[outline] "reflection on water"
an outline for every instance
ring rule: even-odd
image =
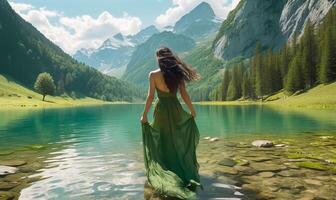
[[[33,183],[30,187],[23,190],[20,199],[143,199],[143,186],[145,179],[142,154],[141,133],[139,119],[143,109],[143,105],[113,105],[89,107],[22,111],[0,111],[1,120],[0,125],[0,151],[35,144],[51,144],[60,143],[65,144],[63,149],[54,153],[45,161],[48,166],[35,175],[46,178]],[[254,133],[263,134],[290,134],[298,132],[328,131],[336,129],[336,119],[333,111],[305,111],[305,113],[275,110],[267,107],[257,106],[196,106],[198,113],[196,120],[202,135],[219,136],[231,136]],[[235,193],[232,189],[218,183],[214,183],[204,177],[204,181],[209,181],[212,189],[219,189],[212,193],[208,191],[201,193],[203,199],[211,198],[220,191],[226,190]]]

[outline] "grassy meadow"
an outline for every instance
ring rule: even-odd
[[[46,96],[45,101],[42,101],[42,95],[35,92],[24,87],[8,78],[0,75],[0,109],[25,107],[30,108],[39,107],[37,108],[57,107],[72,106],[91,105],[98,104],[102,104],[107,103],[103,101],[87,97],[84,98],[74,99],[70,97],[52,96]]]

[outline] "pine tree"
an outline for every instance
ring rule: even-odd
[[[246,99],[247,98],[251,98],[253,96],[252,93],[253,88],[252,87],[251,81],[250,74],[249,70],[246,70],[244,74],[242,85],[242,97]]]
[[[334,49],[332,37],[332,31],[330,27],[327,27],[323,33],[322,45],[321,54],[321,60],[319,74],[319,82],[325,84],[326,84],[332,81],[333,79],[333,70],[332,70],[335,63],[334,64],[333,51]]]
[[[302,46],[302,66],[304,78],[305,88],[308,89],[312,87],[315,84],[316,80],[316,70],[317,60],[316,45],[314,33],[314,28],[310,21],[308,21],[305,27],[303,36],[302,37],[300,42]]]
[[[224,70],[223,74],[222,87],[221,85],[222,95],[221,100],[224,101],[228,100],[227,99],[227,95],[228,89],[230,83],[230,79],[231,79],[229,70]]]
[[[261,97],[264,95],[263,84],[263,78],[262,74],[263,70],[263,65],[261,51],[261,47],[260,43],[258,43],[256,48],[254,60],[255,80],[255,92],[257,96]]]
[[[286,91],[290,93],[291,94],[304,88],[304,85],[303,76],[301,72],[302,71],[301,69],[302,63],[301,65],[302,57],[300,51],[297,51],[297,54],[294,58],[290,64],[288,73],[286,79]]]

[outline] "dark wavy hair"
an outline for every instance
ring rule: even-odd
[[[164,78],[164,80],[170,92],[176,92],[182,80],[189,82],[191,81],[200,79],[200,77],[198,73],[190,66],[184,62],[167,47],[160,47],[156,52],[157,59],[159,66]]]

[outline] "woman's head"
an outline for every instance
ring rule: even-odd
[[[176,92],[177,89],[179,85],[182,80],[189,82],[190,81],[199,79],[199,76],[195,70],[194,70],[189,66],[181,60],[167,47],[161,47],[156,51],[156,55],[160,69],[163,75],[166,84],[170,92]]]

